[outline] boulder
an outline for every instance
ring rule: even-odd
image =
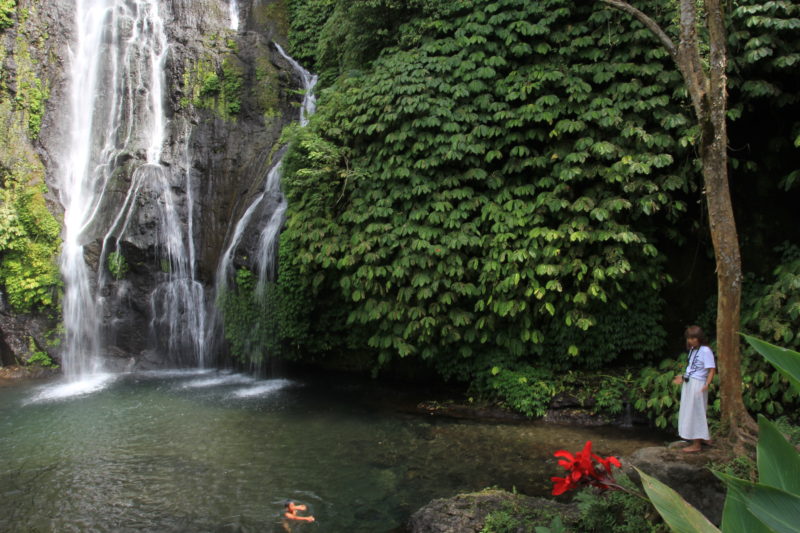
[[[721,458],[721,453],[713,448],[697,453],[683,453],[679,446],[673,445],[669,447],[653,447],[641,448],[622,461],[625,473],[635,482],[640,483],[638,474],[633,466],[666,484],[675,490],[692,505],[699,510],[715,524],[720,524],[726,491],[722,482],[715,477],[707,466],[710,461]]]
[[[52,333],[55,329],[56,321],[44,314],[19,314],[7,307],[0,293],[0,366],[20,365],[26,363],[33,354],[31,347],[47,352],[52,359],[57,360],[58,356],[56,348],[49,341]]]
[[[548,526],[554,516],[559,515],[566,524],[577,517],[577,508],[573,505],[564,504],[542,498],[524,496],[497,489],[488,489],[480,492],[457,495],[453,497],[433,500],[413,514],[409,522],[408,528],[411,533],[477,533],[483,529],[487,516],[494,511],[513,509],[515,513],[525,516],[528,521],[535,521],[537,517],[541,517],[541,525]]]

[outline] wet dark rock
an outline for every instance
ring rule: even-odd
[[[635,424],[645,425],[649,422],[645,418],[625,413],[615,417],[610,417],[594,412],[590,409],[580,405],[576,399],[566,399],[557,397],[541,420],[545,422],[557,424],[587,426],[595,426],[614,425],[624,427],[630,427]],[[533,420],[525,415],[497,406],[482,404],[466,404],[449,401],[444,402],[432,401],[425,401],[417,404],[416,411],[433,416],[441,416],[459,419],[509,421],[516,421],[523,422]]]
[[[499,407],[480,405],[462,404],[451,402],[424,401],[417,405],[417,410],[425,413],[431,416],[443,416],[460,419],[487,420],[518,421],[526,421],[530,419],[524,415],[507,410]]]
[[[33,354],[31,347],[32,342],[36,349],[47,353],[53,359],[57,361],[58,357],[57,349],[49,342],[50,333],[54,331],[56,326],[56,321],[44,314],[19,314],[12,311],[3,300],[2,294],[0,294],[0,366],[24,364]]]
[[[717,525],[721,522],[722,513],[726,491],[723,484],[708,468],[708,462],[722,458],[722,452],[712,447],[697,453],[683,453],[678,444],[668,447],[648,447],[637,450],[622,462],[625,473],[639,484],[639,476],[634,467],[666,484],[678,492],[685,499]]]
[[[46,368],[38,366],[28,366],[13,365],[9,366],[0,367],[0,387],[8,382],[13,382],[21,380],[35,380],[51,378],[59,374],[59,370],[54,368]]]
[[[512,508],[518,513],[530,517],[530,522],[543,526],[548,526],[554,516],[559,515],[567,526],[576,521],[578,512],[576,506],[560,503],[542,498],[529,497],[494,489],[488,489],[477,493],[462,494],[449,498],[434,500],[414,513],[409,521],[408,528],[411,533],[477,533],[483,529],[487,515],[494,511],[506,510]]]

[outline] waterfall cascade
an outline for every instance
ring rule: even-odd
[[[229,0],[229,5],[230,29],[237,31],[239,27],[239,8],[237,0]]]
[[[66,335],[62,363],[69,380],[75,381],[103,371],[103,357],[110,353],[127,354],[120,346],[135,346],[139,355],[154,354],[153,364],[207,367],[216,321],[207,315],[208,301],[195,266],[202,263],[195,248],[195,221],[206,216],[195,207],[203,203],[196,197],[202,182],[192,175],[195,164],[190,148],[194,133],[189,119],[168,106],[167,60],[179,44],[169,44],[164,22],[175,15],[164,0],[76,0],[76,41],[70,50],[68,131],[57,177],[60,197],[66,215],[61,265],[65,286],[63,306]],[[217,264],[216,279],[217,296],[224,289],[232,271],[233,256],[246,229],[256,217],[261,225],[257,248],[252,254],[261,290],[275,269],[276,242],[287,206],[280,187],[282,151],[265,178],[264,188],[238,222]],[[304,126],[315,107],[313,89],[316,79],[275,44],[277,50],[301,77],[305,94],[299,116]],[[230,18],[221,24],[238,27],[238,1],[229,0]],[[131,273],[126,277],[112,266],[125,263],[126,254],[131,254]],[[144,316],[150,328],[137,327]]]
[[[241,218],[237,222],[229,244],[221,256],[216,276],[217,298],[227,289],[228,280],[232,274],[234,255],[244,233],[258,209],[271,200],[274,204],[274,208],[266,224],[260,232],[258,246],[255,255],[255,266],[259,274],[258,291],[263,294],[263,286],[275,270],[277,241],[287,206],[286,200],[281,191],[281,174],[283,151],[278,156],[267,175],[264,190],[248,207]],[[316,98],[313,91],[317,81],[317,76],[310,73],[289,56],[278,43],[274,43],[278,51],[292,66],[296,73],[300,76],[304,92],[299,121],[302,126],[306,126],[311,115],[316,110]]]
[[[263,296],[266,282],[276,269],[276,256],[278,237],[284,219],[287,203],[280,187],[280,161],[275,173],[270,173],[266,186],[266,192],[278,196],[278,204],[267,224],[261,231],[256,254],[256,260],[258,267],[258,284],[257,292]],[[300,115],[300,123],[303,127],[307,125],[310,117],[316,110],[316,98],[314,94],[314,88],[317,82],[317,76],[313,75],[301,66],[292,58],[276,43],[279,52],[292,66],[295,71],[300,75],[303,86],[304,94]]]
[[[153,338],[166,338],[167,350],[190,350],[200,365],[205,310],[201,285],[195,279],[192,234],[192,201],[188,167],[184,176],[162,162],[162,152],[167,136],[164,69],[169,47],[158,0],[76,0],[76,46],[71,55],[70,80],[70,128],[59,186],[65,221],[61,268],[65,283],[64,322],[66,333],[63,362],[66,375],[72,380],[101,370],[101,351],[100,316],[107,302],[101,290],[108,281],[104,264],[111,252],[119,253],[121,242],[144,197],[153,205],[158,254],[165,272],[151,296]],[[86,244],[98,238],[103,241],[97,273],[91,272],[85,261]],[[188,195],[183,206],[172,191],[177,187],[184,187]],[[188,227],[180,221],[180,209],[187,213]],[[121,176],[130,175],[128,183]]]

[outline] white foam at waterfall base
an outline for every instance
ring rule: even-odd
[[[205,388],[221,386],[241,384],[254,382],[256,378],[242,374],[224,374],[213,377],[193,380],[183,384],[181,388]]]
[[[249,387],[241,388],[232,392],[232,397],[239,398],[247,398],[266,395],[283,389],[293,385],[292,381],[285,379],[273,379],[275,380],[260,381]]]
[[[136,377],[137,376],[152,378],[186,378],[195,377],[199,375],[209,374],[215,371],[212,369],[198,368],[196,369],[163,369],[139,371],[135,372]]]
[[[50,401],[56,401],[91,394],[102,390],[108,387],[118,376],[117,374],[103,373],[99,373],[86,376],[82,379],[74,381],[69,381],[61,382],[55,385],[49,385],[40,391],[26,403],[38,403]]]

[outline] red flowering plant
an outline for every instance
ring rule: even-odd
[[[554,484],[552,495],[559,495],[569,490],[588,485],[596,487],[602,491],[609,490],[621,490],[631,492],[617,483],[612,472],[612,467],[620,468],[622,463],[614,456],[603,458],[591,452],[591,441],[587,441],[583,450],[574,455],[566,450],[558,450],[553,455],[560,458],[558,463],[567,470],[567,475],[563,477],[552,477],[551,480]]]

